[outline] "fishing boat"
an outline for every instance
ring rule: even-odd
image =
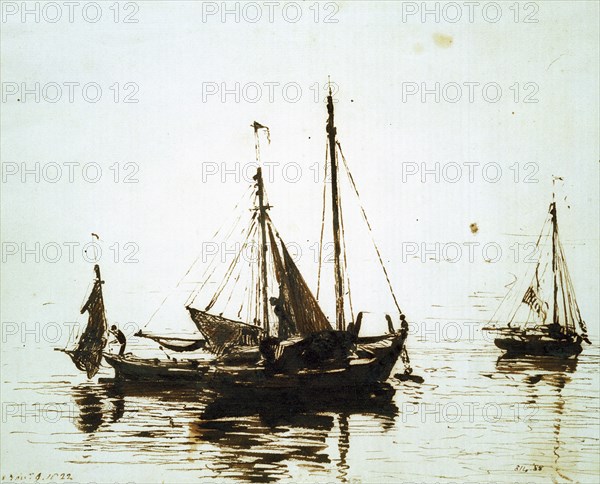
[[[209,368],[210,360],[205,358],[170,358],[166,359],[150,358],[139,358],[130,353],[119,355],[105,350],[110,336],[105,309],[102,287],[104,283],[101,277],[99,264],[94,266],[95,277],[92,289],[85,303],[81,309],[81,314],[88,313],[88,320],[84,330],[73,349],[56,348],[69,355],[78,369],[86,373],[88,378],[92,378],[98,373],[103,359],[115,368],[115,377],[130,380],[158,380],[185,381],[200,381]],[[175,352],[193,351],[205,346],[204,340],[154,336],[154,335],[138,333],[138,335],[151,339]]]
[[[261,339],[257,347],[252,343],[254,334],[243,333],[247,328],[234,321],[209,312],[219,294],[214,296],[203,311],[188,305],[188,309],[199,330],[210,343],[222,353],[215,362],[214,369],[207,377],[214,386],[275,389],[292,388],[338,388],[362,386],[387,380],[401,354],[405,365],[405,371],[410,372],[405,344],[408,331],[408,325],[399,305],[378,247],[372,242],[398,314],[397,329],[389,314],[384,315],[388,332],[375,336],[363,336],[362,331],[363,311],[354,316],[350,300],[350,317],[346,314],[345,299],[350,297],[350,283],[346,269],[346,250],[339,179],[340,173],[338,158],[342,159],[349,184],[358,198],[358,191],[336,136],[337,132],[334,121],[334,101],[330,90],[327,100],[328,117],[326,127],[328,150],[327,166],[330,174],[334,271],[335,326],[328,321],[319,302],[310,289],[271,219],[260,167],[256,175],[256,233],[258,237],[258,275],[255,286],[250,288],[250,300],[256,301],[253,318],[254,326],[263,328],[255,334]],[[258,133],[265,126],[255,123],[257,161],[260,165]],[[361,204],[361,213],[370,232],[371,226]],[[269,281],[268,268],[272,266],[275,280]],[[241,348],[239,344],[250,341],[248,348]],[[323,208],[322,229],[325,221],[325,202]]]
[[[348,318],[344,306],[346,298],[350,298],[349,280],[345,271],[346,259],[339,177],[338,152],[343,162],[350,184],[358,198],[358,191],[336,137],[333,100],[331,90],[327,99],[328,117],[327,124],[328,164],[331,181],[332,228],[334,251],[335,329],[326,316],[317,298],[310,289],[271,218],[268,199],[262,176],[259,135],[265,132],[270,142],[269,129],[258,122],[253,122],[257,171],[250,189],[250,211],[243,207],[242,213],[251,215],[244,225],[237,217],[234,226],[224,231],[228,234],[237,233],[243,241],[232,262],[223,270],[219,281],[215,282],[213,276],[217,267],[206,267],[207,276],[184,305],[202,338],[182,339],[140,332],[136,335],[148,338],[173,351],[193,351],[200,348],[213,355],[214,359],[175,358],[163,359],[139,358],[130,354],[118,355],[103,351],[104,360],[115,368],[115,377],[130,380],[200,381],[213,386],[266,388],[294,388],[308,386],[316,388],[351,387],[386,381],[398,359],[402,356],[406,372],[411,372],[405,344],[409,327],[399,305],[377,245],[373,245],[398,313],[396,328],[390,314],[385,314],[386,332],[377,336],[365,336],[361,330],[364,312],[353,315],[351,303]],[[102,325],[94,323],[96,339],[107,334],[103,304],[90,312],[90,321],[103,321]],[[102,298],[99,270],[91,297]],[[256,247],[256,257],[243,257],[243,252]],[[371,226],[361,205],[362,214],[369,230]],[[243,301],[232,308],[236,294]],[[98,361],[98,343],[91,349]],[[321,239],[325,218],[325,195],[324,201]],[[206,288],[217,289],[207,296]],[[205,304],[200,304],[201,295],[205,297]]]
[[[560,240],[557,216],[557,205],[554,194],[548,210],[549,215],[536,242],[536,253],[540,254],[532,279],[521,298],[517,301],[507,325],[499,328],[492,326],[484,329],[496,331],[499,335],[494,340],[495,345],[506,352],[508,356],[523,355],[566,358],[575,357],[582,352],[582,342],[591,343],[587,334],[587,327],[581,315],[565,256],[564,248]],[[550,251],[546,254],[543,246],[550,239]],[[524,321],[518,318],[523,315],[523,308],[528,312]]]

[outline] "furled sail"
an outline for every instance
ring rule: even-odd
[[[200,332],[206,340],[212,352],[218,355],[224,354],[231,349],[237,346],[241,346],[258,345],[260,336],[263,328],[233,320],[188,306],[187,308],[192,319]]]
[[[107,324],[105,313],[102,290],[103,281],[101,279],[99,266],[95,264],[94,269],[96,276],[93,288],[87,301],[81,309],[81,314],[88,312],[88,322],[86,327],[78,342],[77,346],[74,350],[66,351],[70,356],[78,369],[87,373],[88,378],[95,376],[99,369],[101,362],[103,350],[107,342],[106,336]]]
[[[202,339],[191,339],[159,336],[146,333],[144,333],[140,330],[134,335],[136,336],[150,339],[158,343],[162,346],[170,350],[178,352],[188,352],[203,348],[206,344],[206,340]]]
[[[269,233],[274,261],[276,275],[280,288],[280,294],[279,301],[283,309],[284,317],[279,316],[280,321],[288,322],[284,331],[280,330],[281,336],[290,337],[294,333],[304,336],[309,334],[332,329],[327,319],[281,239],[280,242],[282,257],[278,253],[276,241],[271,227],[269,224]]]
[[[555,311],[554,322],[565,328],[566,334],[579,334],[585,341],[589,343],[586,325],[581,316],[574,289],[566,261],[564,249],[558,235],[558,229],[556,219],[556,208],[553,201],[550,212],[553,216],[555,237],[554,244],[554,262],[555,286]]]

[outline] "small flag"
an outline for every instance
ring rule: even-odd
[[[534,288],[531,285],[527,290],[522,300],[522,302],[528,305],[542,320],[545,323],[547,316],[547,312],[544,306],[545,304],[538,296]]]
[[[257,132],[262,129],[266,130],[267,140],[270,145],[271,140],[270,139],[270,131],[268,127],[261,124],[255,121],[254,121],[253,125],[252,125],[255,131],[255,133],[259,133]]]

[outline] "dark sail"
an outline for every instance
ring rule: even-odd
[[[313,333],[332,329],[324,314],[290,255],[284,243],[280,238],[282,259],[275,248],[277,247],[270,225],[269,233],[276,271],[276,276],[280,286],[280,297],[285,314],[293,328],[299,335],[304,336]]]
[[[94,269],[96,276],[93,288],[87,301],[81,310],[81,314],[88,312],[88,322],[86,327],[78,342],[77,347],[73,350],[67,352],[70,356],[78,369],[87,373],[88,378],[95,376],[99,369],[101,362],[103,350],[107,342],[106,336],[107,326],[102,291],[102,283],[99,266],[95,264]]]
[[[291,297],[286,275],[285,269],[271,226],[269,226],[269,235],[275,275],[279,286],[279,297],[270,297],[270,302],[273,306],[274,312],[278,319],[278,339],[284,340],[297,335],[297,330],[295,322],[292,318],[293,312],[291,305]]]

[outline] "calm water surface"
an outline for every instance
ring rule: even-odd
[[[68,357],[41,344],[37,351],[39,358],[31,358],[32,347],[10,348],[11,359],[2,358],[3,397],[2,458],[2,481],[29,479],[30,473],[42,472],[42,480],[60,482],[62,477],[78,482],[196,482],[200,481],[305,482],[597,482],[600,464],[599,451],[598,346],[587,347],[577,361],[567,363],[543,360],[497,360],[500,353],[478,333],[474,341],[452,342],[410,341],[410,349],[415,374],[424,377],[424,383],[401,382],[393,378],[386,384],[361,393],[286,394],[282,395],[216,393],[199,388],[111,383],[112,367],[102,368],[100,377],[88,382],[74,367]],[[143,354],[143,348],[133,340],[131,351]]]

